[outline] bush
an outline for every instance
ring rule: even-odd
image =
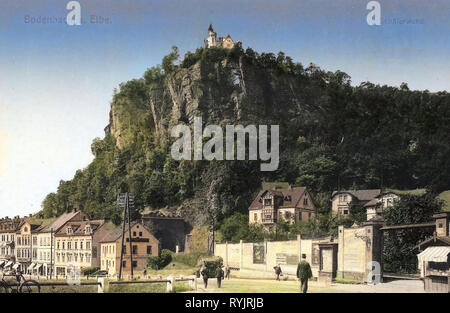
[[[149,257],[148,260],[148,265],[151,269],[155,270],[159,270],[167,266],[172,260],[172,252],[168,250],[164,249],[159,256]]]
[[[160,262],[162,268],[168,265],[172,260],[172,252],[166,249],[163,249],[160,256],[161,264]]]
[[[88,268],[83,268],[82,270],[82,274],[85,276],[87,276],[95,273],[96,272],[100,270],[100,268],[98,267],[86,267]]]
[[[206,273],[209,279],[210,278],[214,278],[218,276],[218,272],[221,268],[223,264],[223,258],[219,257],[214,256],[214,257],[203,258],[199,260],[198,266],[204,265],[206,268]]]
[[[190,253],[181,253],[172,255],[172,257],[173,261],[181,263],[192,267],[196,267],[198,265],[199,261],[202,257],[207,257],[208,255],[207,253],[197,252],[192,252]]]

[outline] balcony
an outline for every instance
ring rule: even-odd
[[[276,223],[276,215],[275,210],[263,210],[262,215],[262,223],[265,224],[271,224]]]

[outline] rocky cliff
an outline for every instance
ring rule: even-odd
[[[450,96],[446,92],[433,94],[426,91],[410,91],[405,83],[400,87],[377,86],[367,82],[357,87],[351,87],[349,76],[342,72],[327,72],[312,64],[306,68],[283,54],[258,53],[237,47],[231,50],[218,48],[200,49],[193,53],[187,53],[183,60],[174,52],[164,58],[161,66],[149,68],[142,78],[123,83],[115,92],[111,106],[110,120],[104,139],[94,139],[92,150],[96,158],[86,169],[77,172],[73,180],[61,182],[57,193],[50,194],[44,201],[44,215],[52,216],[64,211],[80,209],[95,217],[114,216],[119,220],[120,214],[115,204],[118,193],[126,190],[136,193],[136,209],[165,207],[176,210],[194,224],[203,224],[238,211],[246,213],[248,206],[264,181],[282,181],[309,187],[319,194],[324,212],[329,208],[328,194],[333,190],[340,188],[414,188],[428,186],[439,191],[450,188],[449,137]],[[260,172],[260,161],[174,161],[170,155],[170,146],[174,139],[169,137],[171,128],[180,123],[192,126],[194,117],[202,117],[204,125],[216,124],[223,127],[230,124],[280,125],[280,166],[275,172]]]

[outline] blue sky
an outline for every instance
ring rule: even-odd
[[[146,68],[157,65],[174,44],[178,46],[182,54],[201,46],[210,22],[220,35],[228,35],[259,52],[284,52],[296,61],[307,65],[312,62],[327,70],[342,70],[350,75],[354,84],[366,81],[397,86],[406,81],[411,89],[436,91],[445,90],[450,91],[450,62],[448,57],[450,46],[450,2],[446,0],[381,0],[382,26],[369,26],[366,22],[368,0],[286,0],[276,1],[260,0],[232,1],[200,0],[130,1],[80,0],[81,14],[86,23],[80,26],[70,26],[63,24],[26,23],[26,17],[67,17],[66,0],[0,0],[0,216],[22,215],[38,211],[45,194],[56,190],[60,179],[72,179],[76,169],[85,167],[92,159],[90,147],[93,138],[103,136],[103,129],[108,121],[108,112],[113,90],[121,82],[142,76]],[[111,19],[111,24],[90,23],[90,15]],[[415,24],[397,24],[394,20],[415,20]]]

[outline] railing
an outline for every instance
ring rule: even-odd
[[[142,284],[151,284],[166,283],[166,293],[174,293],[174,288],[175,282],[189,282],[189,286],[191,290],[197,290],[197,280],[195,277],[189,278],[180,278],[168,277],[167,279],[149,280],[131,280],[123,281],[125,280],[110,281],[103,277],[99,277],[96,282],[85,282],[79,281],[70,285],[68,282],[38,282],[40,288],[45,287],[56,287],[79,286],[98,286],[97,293],[103,293],[109,286],[107,285],[119,285]],[[5,282],[8,287],[16,287],[18,284],[10,284]]]

